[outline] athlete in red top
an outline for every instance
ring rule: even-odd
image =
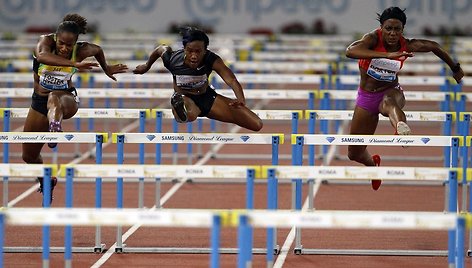
[[[350,134],[369,135],[374,134],[378,124],[379,113],[388,117],[397,135],[408,135],[411,131],[406,122],[406,118],[402,109],[405,104],[405,100],[402,89],[399,83],[397,74],[402,67],[405,60],[409,57],[413,57],[415,52],[432,52],[449,66],[452,70],[454,79],[459,83],[464,75],[459,63],[454,62],[447,52],[435,41],[420,39],[404,39],[403,32],[407,17],[403,10],[398,7],[388,7],[378,17],[380,28],[366,34],[360,39],[348,46],[346,50],[346,56],[350,58],[359,59],[360,82],[356,104],[351,124]],[[368,166],[380,165],[380,155],[371,156],[364,145],[348,146],[348,158]],[[372,186],[375,191],[380,187],[381,180],[372,180]]]

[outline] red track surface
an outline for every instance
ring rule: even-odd
[[[360,184],[322,184],[314,199],[315,209],[328,210],[444,211],[444,190],[442,186],[394,185],[386,183],[377,191],[372,191],[368,182]],[[415,231],[333,230],[302,230],[302,243],[304,248],[331,249],[399,249],[426,250],[447,249],[447,232]],[[365,256],[293,255],[293,244],[282,267],[447,267],[447,257]],[[240,183],[185,183],[163,206],[167,208],[245,208],[245,185]],[[210,247],[209,229],[147,228],[141,227],[124,243],[130,247]],[[112,255],[102,267],[209,267],[210,256],[206,254],[147,254],[126,253]],[[388,156],[442,156],[442,149],[428,147],[420,148],[397,148],[369,147],[371,153],[377,153],[384,157],[382,164],[388,166],[427,166],[442,167],[442,161],[388,160]],[[6,226],[5,246],[41,246],[41,227],[28,227]],[[42,261],[40,253],[5,253],[5,267],[39,267]],[[74,207],[94,207],[94,183],[77,183],[74,187]],[[286,133],[285,145],[281,145],[280,155],[289,155],[291,151],[290,138],[291,129],[288,121],[266,121],[262,133]],[[73,246],[93,247],[95,228],[76,227],[73,232]],[[226,154],[254,153],[270,155],[270,146],[238,146],[226,145],[217,153]],[[73,255],[73,267],[90,267],[105,254],[77,253]],[[440,124],[411,123],[413,134],[440,135]],[[246,159],[228,160],[215,158],[203,164],[270,164],[270,159]],[[125,183],[124,198],[125,207],[137,207],[137,183]],[[237,247],[237,230],[233,228],[223,228],[221,234],[221,247]],[[103,189],[103,207],[115,207],[115,183],[105,182]],[[279,187],[279,208],[289,209],[291,205],[291,185],[282,183]],[[266,184],[261,182],[256,184],[255,208],[266,208]],[[32,186],[32,182],[12,182],[10,186],[10,201]],[[102,231],[102,241],[108,249],[116,241],[116,228],[104,227]],[[38,207],[41,203],[41,195],[36,193],[19,202],[15,207]],[[63,246],[64,228],[52,227],[51,232],[51,246]],[[258,228],[254,234],[254,248],[265,248],[266,231]],[[60,182],[55,191],[54,207],[64,207],[64,184]],[[236,267],[237,254],[221,254],[221,267]],[[154,184],[145,183],[145,207],[153,207]],[[51,267],[64,267],[63,253],[51,254]],[[106,123],[109,132],[118,131],[131,120],[119,124],[114,120]],[[265,267],[265,255],[253,255],[253,267]],[[385,122],[381,122],[377,134],[393,134],[393,129]],[[278,229],[278,244],[282,246],[288,234],[289,229]],[[331,165],[343,166],[356,164],[347,160],[332,160]],[[104,148],[104,153],[114,155],[116,151],[116,144]],[[126,154],[137,153],[137,145],[126,145]],[[176,183],[164,182],[162,188],[162,196]],[[287,103],[273,102],[264,109],[276,109]],[[60,145],[60,152],[71,152],[75,148],[71,146]],[[307,133],[307,122],[301,121],[299,133]],[[170,121],[166,121],[164,132],[172,132]],[[137,163],[137,159],[125,156],[125,163]],[[147,131],[154,132],[154,122],[148,121]],[[22,125],[21,120],[12,122],[12,130]],[[298,103],[290,109],[304,109],[306,104]],[[74,159],[60,156],[60,163],[66,163]],[[155,145],[148,145],[145,152],[152,154]],[[65,124],[65,130],[73,130],[73,122]],[[12,145],[11,151],[20,152],[20,145]],[[116,158],[106,158],[105,163],[116,163]],[[291,159],[281,159],[280,164],[291,164]],[[170,153],[170,145],[163,145],[164,153]],[[224,132],[231,127],[223,124],[219,131]],[[419,110],[415,103],[410,103],[410,110]],[[97,131],[105,127],[103,121],[96,126]],[[184,153],[187,146],[180,145],[178,150]],[[20,158],[12,156],[12,162],[21,162]],[[345,156],[345,148],[340,148],[340,155]],[[181,158],[179,164],[186,164],[186,158]],[[305,184],[303,196],[305,201],[307,188]],[[146,161],[153,164],[154,158],[150,157]],[[89,146],[82,145],[82,154]],[[165,159],[163,163],[170,163],[170,159]],[[471,265],[468,258],[465,265]],[[93,158],[85,161],[93,163]],[[208,131],[207,123],[204,131]],[[50,151],[45,147],[44,152]],[[438,108],[429,106],[434,110]],[[87,129],[85,124],[82,129]]]

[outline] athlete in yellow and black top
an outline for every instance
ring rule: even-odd
[[[27,116],[24,127],[24,132],[62,132],[61,124],[62,120],[71,118],[78,111],[78,99],[76,90],[73,86],[71,79],[75,72],[90,70],[99,64],[107,76],[116,81],[114,74],[125,72],[127,67],[121,64],[111,65],[107,64],[103,51],[100,46],[86,42],[77,42],[79,34],[86,34],[86,19],[77,14],[67,14],[58,27],[56,33],[41,36],[34,51],[33,69],[34,73],[34,91],[32,97],[32,103]],[[22,158],[27,163],[44,163],[40,153],[44,144],[38,143],[23,143]],[[88,57],[93,57],[99,62],[81,62]],[[48,144],[52,148],[57,144]],[[56,179],[50,185],[55,186]]]

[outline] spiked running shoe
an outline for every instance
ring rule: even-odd
[[[62,130],[61,123],[58,121],[51,121],[49,125],[49,132],[62,132]],[[48,143],[48,147],[51,148],[55,148],[57,145],[57,143]]]
[[[183,95],[175,92],[171,98],[171,104],[180,120],[182,121],[180,122],[186,122],[187,120],[187,112],[184,103]]]
[[[372,179],[371,184],[373,190],[378,190],[380,188],[382,181],[380,180],[373,180]],[[373,154],[372,159],[376,166],[380,166],[381,160],[381,159],[379,155],[374,155]]]
[[[400,122],[397,122],[395,135],[409,135],[411,134],[411,130],[409,126],[404,122],[402,121],[398,121]]]
[[[53,196],[53,191],[55,187],[57,184],[57,179],[56,177],[52,177],[51,180],[50,201],[50,204],[52,204]],[[40,184],[40,186],[38,190],[37,190],[38,192],[43,194],[44,197],[43,184],[43,177],[38,177],[37,179]],[[44,206],[44,202],[43,200],[42,206]]]

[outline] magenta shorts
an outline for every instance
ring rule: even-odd
[[[357,95],[356,104],[357,106],[366,110],[373,114],[378,114],[379,112],[379,106],[382,101],[385,94],[388,90],[389,89],[377,92],[372,92],[366,91],[362,89],[359,86]],[[396,89],[401,90],[403,89],[399,86],[398,86],[394,88]]]

